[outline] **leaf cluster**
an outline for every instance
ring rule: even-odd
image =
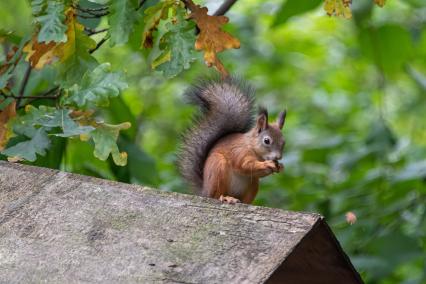
[[[95,148],[94,155],[102,160],[108,159],[110,152],[117,165],[126,165],[126,154],[119,152],[116,143],[119,131],[129,128],[129,123],[121,123],[116,126],[101,123],[97,113],[99,107],[108,107],[110,99],[119,96],[128,86],[122,73],[118,72],[111,72],[108,63],[100,63],[93,54],[98,49],[108,40],[110,47],[127,44],[132,41],[136,31],[141,30],[139,37],[140,44],[147,52],[151,67],[162,73],[167,78],[174,77],[189,67],[195,59],[194,50],[195,43],[206,41],[204,34],[211,28],[215,29],[217,36],[211,33],[210,38],[217,37],[219,41],[226,43],[227,38],[220,38],[220,27],[226,17],[202,16],[206,19],[197,18],[199,7],[191,2],[170,0],[156,1],[119,0],[115,1],[105,0],[31,0],[30,5],[33,18],[33,33],[17,39],[8,32],[1,32],[2,38],[8,41],[14,40],[17,44],[9,53],[0,66],[0,99],[2,115],[0,149],[11,160],[20,160],[35,161],[38,154],[43,156],[50,145],[49,136],[54,127],[49,127],[40,123],[30,106],[35,101],[52,100],[49,104],[41,103],[39,107],[50,114],[55,109],[64,115],[64,125],[56,125],[65,132],[66,125],[73,121],[84,132],[72,131],[73,135],[58,135],[72,138],[79,135],[91,137]],[[44,76],[46,72],[50,73],[38,82],[51,88],[36,94],[27,91],[27,85],[33,76]],[[22,79],[20,88],[16,91],[15,77],[20,77],[15,67],[25,65],[25,60],[29,64]],[[217,52],[223,51],[224,47],[217,45],[203,48],[212,56]],[[83,113],[90,116],[81,121],[77,121],[68,115],[76,112]],[[38,131],[25,132],[19,131],[23,124],[18,121],[31,125]],[[225,74],[226,70],[217,58],[212,64]],[[18,111],[16,120],[7,110],[13,104]],[[108,24],[108,28],[100,28],[104,16]],[[196,17],[196,22],[191,21],[186,5],[190,7],[192,18]],[[197,40],[196,23],[202,30]],[[208,27],[202,24],[209,21],[213,21]],[[102,32],[104,37],[95,41]],[[215,19],[221,19],[220,23],[214,23]],[[32,110],[24,113],[23,109]]]

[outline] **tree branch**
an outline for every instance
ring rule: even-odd
[[[24,99],[29,101],[25,104],[21,105],[16,104],[18,109],[24,108],[26,104],[28,104],[36,100],[41,99],[49,99],[54,100],[58,99],[61,95],[61,91],[58,85],[55,87],[45,92],[34,96],[25,96],[21,97],[13,94],[14,93],[6,94],[0,90],[0,96],[1,96],[5,98]],[[58,93],[55,95],[49,95],[57,91]]]
[[[215,16],[220,16],[225,14],[237,1],[238,0],[225,0],[222,4],[213,14]],[[186,8],[192,11],[193,7],[197,4],[194,4],[192,0],[182,0]]]
[[[13,94],[6,94],[2,92],[0,92],[0,95],[6,98],[10,97],[11,98],[18,99],[16,100],[23,99],[55,99],[59,98],[59,95],[45,96],[42,95],[30,96],[21,97]]]
[[[108,34],[107,36],[106,36],[103,38],[97,43],[96,47],[90,50],[89,53],[93,53],[94,52],[104,44],[109,38]]]
[[[53,93],[59,89],[59,86],[56,86],[42,93],[37,95],[37,96],[44,97],[45,97]]]
[[[100,33],[108,31],[110,29],[106,28],[98,30],[93,29],[86,27],[85,26],[85,30],[89,36]]]
[[[16,105],[18,108],[21,101],[24,96],[25,90],[28,83],[29,78],[32,70],[31,64],[28,64],[27,69],[26,69],[22,83],[17,97],[16,98],[17,100]]]
[[[39,95],[31,96],[27,96],[23,98],[28,100],[26,104],[29,104],[37,100],[42,99],[46,99],[57,100],[61,95],[61,90],[58,85],[55,87]],[[57,94],[55,95],[47,95],[55,92],[57,92]],[[25,107],[25,105],[23,105],[19,107],[19,109]]]
[[[195,6],[195,5],[192,0],[182,0],[182,1],[187,9],[191,10],[192,12],[192,10]]]
[[[24,99],[55,99],[59,98],[59,95],[54,95],[50,96],[25,96]],[[9,97],[16,98],[16,96],[12,95]]]
[[[234,5],[237,0],[225,0],[219,8],[215,12],[213,15],[215,16],[219,16],[223,15]]]

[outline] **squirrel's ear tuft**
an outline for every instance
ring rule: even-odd
[[[256,123],[256,128],[258,133],[260,133],[262,131],[267,129],[268,127],[268,113],[265,107],[259,107],[259,112]]]
[[[284,125],[286,117],[287,110],[283,110],[285,111],[279,113],[278,119],[277,122],[279,129],[282,129]]]

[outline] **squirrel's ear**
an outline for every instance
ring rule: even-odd
[[[257,132],[259,133],[262,131],[267,129],[268,127],[268,113],[266,109],[261,107],[260,109],[259,107],[259,114],[257,118],[256,125]]]
[[[287,110],[284,111],[279,113],[279,114],[277,122],[279,129],[282,129],[284,125],[286,116]]]

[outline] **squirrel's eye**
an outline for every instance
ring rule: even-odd
[[[266,137],[265,137],[263,141],[266,145],[269,145],[271,141],[270,142],[270,138]]]

